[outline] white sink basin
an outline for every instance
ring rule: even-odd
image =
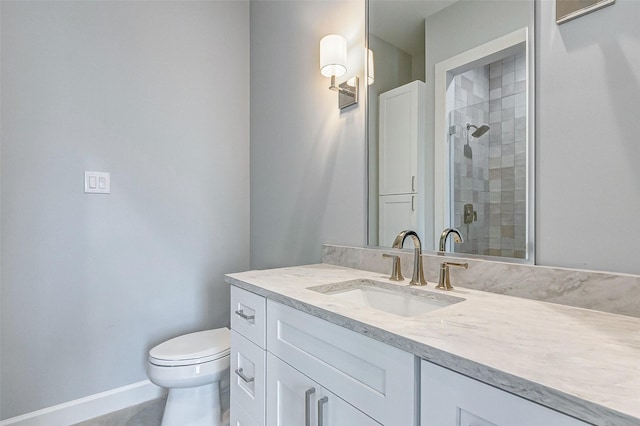
[[[408,287],[370,280],[353,280],[333,284],[329,284],[308,288],[312,290],[328,295],[334,300],[344,301],[358,306],[362,306],[404,317],[410,317],[426,313],[452,304],[461,302],[466,299],[453,296],[436,293],[419,289],[415,287]]]

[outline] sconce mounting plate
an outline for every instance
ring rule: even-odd
[[[338,86],[338,91],[339,95],[338,97],[339,109],[343,109],[358,103],[358,96],[359,80],[357,75],[350,80],[346,82],[342,83]],[[349,85],[350,81],[354,86]]]

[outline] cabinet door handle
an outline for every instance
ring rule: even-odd
[[[251,321],[255,319],[255,315],[249,315],[245,314],[243,310],[237,310],[236,309],[235,314],[246,320]]]
[[[324,421],[323,408],[325,404],[328,404],[328,397],[326,396],[318,400],[318,426],[324,426]]]
[[[316,391],[314,387],[312,387],[305,391],[305,426],[310,426],[311,424],[311,414],[310,409],[311,401],[311,395],[313,395]]]
[[[415,205],[415,196],[412,196],[411,199],[411,210],[414,211],[416,210]]]
[[[250,383],[254,381],[256,379],[253,377],[247,377],[243,372],[243,368],[239,368],[235,370],[236,375],[237,375],[246,383]]]
[[[415,182],[415,176],[412,176],[411,179],[411,186],[412,192],[415,192],[416,191],[415,187],[416,189]]]

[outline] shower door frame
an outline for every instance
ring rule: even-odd
[[[526,27],[520,29],[440,62],[435,65],[435,105],[434,150],[434,227],[435,233],[452,226],[451,211],[451,187],[452,167],[448,134],[449,126],[446,109],[447,89],[453,81],[454,76],[464,71],[491,63],[519,49],[524,44],[527,63],[526,72],[527,141],[526,188],[526,256],[524,260],[513,258],[500,258],[509,261],[535,264],[534,235],[534,125],[534,70],[533,61],[534,53],[532,35]],[[448,251],[453,252],[449,246]]]

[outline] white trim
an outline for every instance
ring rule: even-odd
[[[447,136],[448,126],[446,118],[446,89],[454,72],[473,68],[477,66],[485,65],[498,59],[504,55],[505,51],[528,41],[528,29],[525,27],[440,62],[435,65],[435,99],[434,156],[434,226],[436,230],[444,229],[449,226],[449,206],[450,172],[447,164],[448,140]]]
[[[534,35],[536,30],[535,26],[536,2],[530,2],[529,23],[530,32],[527,33],[526,70],[526,77],[527,85],[526,98],[527,111],[526,132],[527,138],[526,145],[527,149],[526,194],[527,205],[526,210],[526,259],[528,263],[535,264],[536,255],[535,250],[535,224],[536,220],[535,207],[535,189],[536,185],[535,181],[536,159],[536,118],[537,114],[536,109],[536,86],[535,63],[535,52],[536,48]]]
[[[148,380],[132,384],[57,405],[1,421],[0,426],[16,425],[23,426],[65,426],[87,420],[161,397],[166,393],[164,389],[153,384]]]

